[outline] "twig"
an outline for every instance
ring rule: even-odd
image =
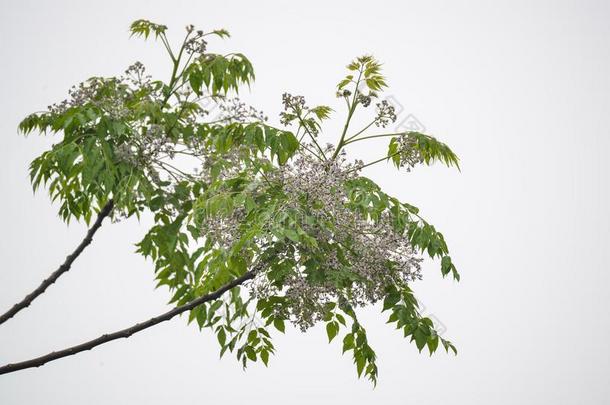
[[[206,302],[218,299],[222,294],[254,277],[255,273],[250,271],[226,284],[214,292],[200,297],[160,315],[122,330],[103,335],[97,338],[81,344],[65,349],[57,351],[32,359],[17,363],[9,364],[0,367],[0,375],[9,373],[29,368],[39,367],[49,362],[65,357],[74,355],[83,351],[91,350],[95,347],[111,341],[123,338],[127,338],[136,333],[151,327],[165,321],[167,321],[184,312],[192,309]]]
[[[38,286],[34,291],[29,294],[21,301],[16,304],[9,310],[0,316],[0,323],[1,325],[20,311],[28,306],[64,273],[68,271],[75,260],[92,241],[93,236],[102,224],[104,218],[109,215],[114,205],[113,201],[111,199],[102,209],[99,213],[96,220],[87,233],[85,237],[77,247],[72,254],[68,255],[62,265]]]

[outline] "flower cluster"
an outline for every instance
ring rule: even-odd
[[[152,163],[157,161],[162,157],[166,157],[173,159],[175,155],[175,143],[166,135],[162,126],[153,124],[148,127],[143,128],[141,134],[137,137],[130,140],[130,143],[125,143],[120,145],[116,148],[115,153],[117,160],[139,167],[150,167]]]
[[[418,149],[415,147],[417,143],[417,139],[409,133],[404,133],[399,138],[399,144],[398,151],[400,158],[399,168],[405,168],[408,173],[415,165],[423,163],[423,159]]]
[[[240,226],[245,214],[243,207],[239,207],[231,212],[231,214],[225,216],[215,215],[208,215],[202,222],[200,229],[201,234],[206,236],[206,238],[210,238],[220,246],[227,248],[231,246],[239,239],[241,234],[240,230]]]
[[[350,90],[346,89],[338,91],[337,92],[336,94],[337,98],[346,98],[350,97],[352,93]]]
[[[282,97],[282,102],[284,107],[284,111],[280,113],[280,123],[286,126],[290,125],[292,121],[297,120],[299,127],[299,131],[302,127],[311,137],[317,137],[320,131],[320,123],[315,119],[321,120],[328,117],[330,110],[327,106],[321,106],[310,108],[306,105],[305,100],[303,96],[293,96],[288,93],[284,93]]]
[[[130,89],[140,91],[144,90],[153,99],[159,99],[161,95],[160,91],[154,89],[152,83],[152,76],[146,73],[145,66],[141,62],[137,61],[125,69],[124,75],[119,79],[119,83],[123,83],[128,85]]]
[[[136,92],[152,101],[158,101],[161,97],[161,93],[153,87],[150,75],[146,75],[144,64],[136,62],[125,70],[125,75],[118,78],[106,78],[94,77],[70,88],[68,99],[47,107],[52,114],[63,114],[70,108],[90,105],[99,109],[114,120],[122,120],[128,118],[130,111],[127,104]]]
[[[365,108],[369,106],[372,100],[372,95],[358,94],[358,102]]]
[[[263,112],[258,110],[251,106],[249,106],[239,100],[239,98],[232,98],[219,104],[220,113],[220,120],[224,122],[237,122],[244,123],[253,120],[263,122],[267,120],[267,116]]]
[[[71,87],[68,92],[69,98],[58,103],[48,106],[48,110],[53,114],[64,114],[69,108],[82,106],[88,103],[95,103],[98,93],[103,87],[106,82],[104,79],[94,77]]]
[[[289,301],[290,320],[304,331],[324,317],[326,303],[346,299],[354,307],[376,302],[384,297],[388,286],[398,283],[405,283],[420,278],[420,261],[406,236],[396,230],[390,217],[385,215],[374,222],[348,207],[349,197],[346,188],[347,183],[358,178],[361,161],[349,165],[342,154],[334,161],[318,161],[310,155],[300,154],[291,163],[280,168],[272,179],[281,184],[286,197],[284,205],[286,210],[300,213],[302,218],[316,218],[314,222],[302,220],[299,226],[321,246],[325,246],[324,252],[311,252],[308,247],[300,246],[297,259],[320,253],[325,257],[320,270],[328,276],[322,281],[312,279],[302,262],[285,280],[282,289],[275,289],[265,283],[264,277],[253,284],[254,295],[260,298],[270,294],[283,294]],[[336,281],[348,279],[352,281],[348,287]],[[332,152],[331,147],[327,147],[327,152]]]
[[[376,104],[377,108],[377,115],[374,122],[375,122],[376,126],[380,126],[385,128],[389,123],[395,122],[397,118],[394,106],[390,105],[387,100],[382,100],[381,102]]]
[[[294,96],[288,93],[284,93],[282,96],[282,102],[284,111],[280,113],[280,124],[287,126],[294,120],[301,116],[302,112],[307,110],[308,108],[306,105],[305,98],[302,96]]]
[[[285,110],[307,110],[305,99],[303,96],[294,96],[288,93],[283,93],[282,98],[282,103]]]
[[[207,43],[204,39],[204,31],[198,30],[195,35],[187,40],[185,44],[185,49],[188,53],[193,54],[198,54],[200,55],[205,53],[207,49]],[[191,25],[192,26],[187,26],[187,30],[190,34],[195,28]]]
[[[389,286],[406,283],[421,278],[420,265],[421,260],[405,235],[397,229],[391,215],[385,214],[373,220],[350,208],[348,184],[358,180],[362,162],[347,163],[344,151],[334,160],[320,160],[300,150],[291,161],[267,174],[263,181],[253,181],[247,191],[253,199],[260,194],[268,194],[270,188],[281,191],[279,207],[264,225],[256,224],[259,230],[255,239],[261,250],[277,241],[277,228],[297,227],[317,242],[317,247],[295,241],[295,250],[278,252],[273,257],[295,263],[280,285],[262,271],[249,286],[254,298],[263,299],[273,296],[283,296],[288,299],[282,315],[304,331],[324,318],[326,303],[343,301],[354,307],[363,306],[383,299]],[[201,234],[212,239],[217,247],[226,250],[231,249],[245,228],[251,229],[244,209],[239,207],[230,211],[203,216],[200,226]],[[209,173],[212,167],[222,163],[223,167],[214,179],[236,178],[243,169],[238,150],[214,159],[207,159],[205,172]],[[320,257],[314,270],[306,262],[312,257]],[[329,156],[335,151],[333,145],[327,145],[324,151]],[[312,271],[326,276],[312,278]],[[213,180],[209,174],[203,180],[209,182]],[[227,191],[215,190],[214,196]],[[290,220],[286,220],[288,212]]]

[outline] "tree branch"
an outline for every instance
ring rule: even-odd
[[[95,339],[69,348],[54,352],[29,360],[17,363],[9,364],[0,367],[0,375],[9,373],[24,369],[42,366],[48,362],[79,353],[111,341],[122,338],[127,338],[138,332],[170,319],[184,312],[192,309],[206,302],[218,299],[222,294],[254,277],[255,273],[251,270],[240,277],[233,280],[212,293],[205,295],[193,300],[188,303],[173,309],[165,313],[125,329],[108,334],[105,334]]]
[[[9,310],[0,316],[0,325],[7,321],[20,311],[28,306],[64,273],[68,271],[75,260],[92,241],[93,236],[102,224],[104,218],[110,214],[114,204],[111,199],[102,209],[99,213],[96,220],[92,226],[88,231],[85,237],[72,254],[68,255],[62,265],[38,286],[34,291],[29,294],[21,301],[16,304]]]

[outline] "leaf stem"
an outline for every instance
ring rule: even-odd
[[[306,126],[306,125],[298,111],[297,114],[297,118],[298,118],[301,125],[304,129],[304,130],[310,137],[320,153],[324,160],[327,160],[326,156],[323,151],[323,150],[317,142],[315,138]]]
[[[362,166],[357,169],[352,169],[348,171],[348,173],[356,170],[360,170],[367,167],[371,166],[382,161],[387,160],[399,154],[400,152],[401,151],[385,156],[381,158],[368,163]]]

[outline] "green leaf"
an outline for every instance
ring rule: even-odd
[[[252,347],[250,346],[246,346],[244,349],[246,356],[247,354],[248,359],[252,361],[256,361],[257,358],[256,353]]]
[[[273,323],[273,324],[277,330],[283,333],[285,333],[285,327],[284,320],[279,318],[274,318]]]
[[[326,330],[329,341],[329,343],[337,336],[339,329],[339,324],[335,322],[330,322],[326,324]]]
[[[450,256],[443,256],[441,262],[441,269],[443,276],[445,276],[451,271],[452,265]]]
[[[267,365],[268,367],[269,354],[270,353],[266,350],[261,350],[260,355],[261,359],[266,367]]]
[[[457,350],[453,344],[449,341],[441,338],[440,339],[447,353],[451,350],[453,351],[454,355],[457,355]]]
[[[358,377],[361,377],[364,367],[366,363],[366,360],[363,355],[359,351],[355,356],[355,360],[357,368],[357,371]]]
[[[417,132],[407,132],[406,135],[415,140],[415,147],[419,152],[425,163],[428,165],[438,160],[449,167],[454,166],[459,170],[459,158],[455,154],[446,144],[439,142],[436,138]]]
[[[196,318],[198,325],[201,330],[205,324],[207,317],[207,312],[204,305],[200,307],[198,307],[197,315]]]
[[[214,34],[220,37],[221,38],[226,38],[230,37],[230,33],[226,30],[224,29],[220,29],[212,31],[212,34]]]
[[[218,341],[221,346],[224,346],[226,341],[226,333],[224,329],[225,328],[220,327],[217,331],[217,337]]]
[[[430,354],[431,355],[435,352],[438,346],[439,342],[439,337],[435,334],[432,335],[428,337],[427,343]]]
[[[130,27],[131,35],[134,36],[142,36],[147,39],[151,32],[151,31],[155,34],[155,38],[162,34],[164,34],[167,29],[167,27],[163,25],[153,23],[147,20],[140,19],[133,22]]]
[[[396,290],[393,290],[385,297],[383,305],[383,311],[387,310],[393,307],[400,301],[401,297],[400,293]]]
[[[283,234],[287,237],[294,242],[299,242],[300,240],[299,234],[294,230],[288,228],[283,230]]]
[[[347,333],[343,340],[343,346],[342,353],[344,353],[349,350],[352,350],[355,346],[354,339],[354,335],[351,333]]]
[[[330,114],[333,111],[331,107],[325,106],[316,106],[318,107],[311,108],[310,111],[315,114],[318,119],[321,120],[329,118]]]
[[[427,342],[428,336],[423,328],[419,327],[421,328],[416,329],[414,333],[413,332],[413,337],[416,343],[417,349],[421,352],[422,350],[425,346]]]

